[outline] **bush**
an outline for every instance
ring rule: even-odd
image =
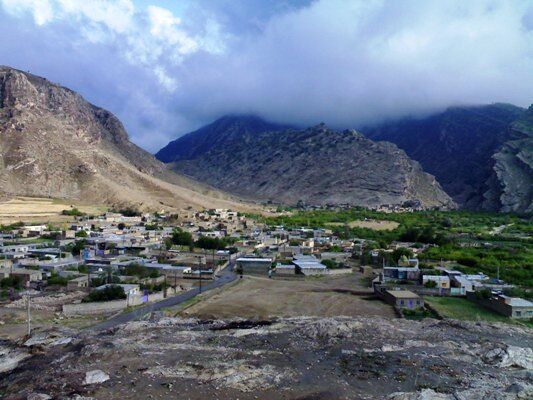
[[[75,233],[75,237],[82,238],[86,238],[88,235],[86,231],[84,230],[80,230],[82,231],[79,231]]]
[[[49,285],[55,285],[66,286],[68,282],[68,278],[62,277],[58,275],[51,275],[53,276],[49,277],[47,281]]]
[[[483,290],[476,291],[475,294],[476,298],[479,299],[489,299],[492,297],[492,293],[490,289],[481,289]]]
[[[60,213],[63,215],[70,216],[82,216],[87,215],[76,208],[71,208],[73,209],[64,210]]]
[[[427,288],[434,288],[438,285],[437,284],[435,281],[431,280],[430,280],[428,281],[423,285]]]
[[[100,290],[96,290],[90,293],[87,297],[83,299],[83,302],[98,302],[109,301],[113,300],[126,299],[127,297],[122,287],[117,285],[110,285],[105,288]]]
[[[1,280],[0,281],[0,286],[2,289],[13,288],[19,290],[23,287],[23,282],[21,278],[21,277],[12,275],[8,277]]]

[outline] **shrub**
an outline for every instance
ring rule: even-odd
[[[64,210],[60,213],[63,215],[70,216],[82,216],[87,215],[76,208],[71,208],[73,209]]]
[[[123,288],[117,285],[110,285],[105,288],[100,290],[96,290],[90,293],[87,297],[83,299],[83,302],[99,302],[115,300],[122,299],[126,299],[126,295]]]

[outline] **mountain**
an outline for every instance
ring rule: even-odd
[[[235,202],[228,196],[168,170],[165,165],[131,142],[121,122],[111,113],[87,102],[78,94],[43,78],[8,67],[0,67],[0,197],[10,197],[18,195],[61,198],[100,204],[126,204],[152,208],[193,206],[198,207],[234,207],[240,203]]]
[[[509,211],[533,213],[533,104],[519,119],[511,124],[508,129],[508,139],[493,156],[494,164],[494,172],[491,180],[493,184],[486,195],[487,199],[496,198],[496,204],[500,206],[502,211]]]
[[[515,172],[524,178],[520,181],[524,184],[531,180],[531,153],[523,152],[517,157],[511,157],[510,153],[517,153],[515,139],[520,136],[523,142],[531,142],[531,137],[526,134],[518,121],[524,116],[525,110],[508,104],[495,104],[486,106],[468,107],[452,107],[440,113],[424,118],[409,118],[388,122],[376,127],[360,129],[366,136],[374,140],[385,140],[395,143],[412,158],[420,163],[427,172],[434,175],[447,193],[463,208],[523,212],[531,208],[531,185],[518,187],[514,184],[520,182],[511,177]]]
[[[291,127],[267,122],[256,116],[250,115],[244,116],[225,116],[204,127],[185,135],[170,143],[159,151],[155,156],[161,161],[167,163],[182,160],[191,160],[207,152],[213,148],[223,146],[227,143],[237,140],[242,137],[248,135],[262,132],[283,130]]]
[[[421,167],[393,144],[384,142],[376,143],[353,130],[336,132],[322,124],[308,129],[279,129],[256,119],[250,125],[250,117],[223,119],[172,142],[172,146],[181,150],[176,154],[171,154],[168,146],[156,155],[161,159],[173,160],[173,168],[200,181],[237,195],[248,198],[287,204],[303,203],[312,205],[345,204],[362,206],[399,205],[406,203],[419,204],[424,207],[439,207],[454,206],[452,202],[433,177],[423,171]],[[212,139],[208,146],[204,146],[208,134]]]

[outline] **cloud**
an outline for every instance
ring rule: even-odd
[[[134,141],[154,152],[175,137],[227,113],[254,113],[275,121],[303,125],[324,121],[335,127],[356,127],[401,116],[427,114],[452,105],[509,102],[524,106],[532,102],[533,84],[533,4],[521,0],[420,1],[353,0],[281,1],[268,0],[230,1],[185,1],[172,9],[173,2],[120,0],[114,1],[80,0],[0,0],[0,34],[9,40],[0,49],[0,63],[8,64],[46,76],[78,91],[91,101],[116,113],[124,122]]]

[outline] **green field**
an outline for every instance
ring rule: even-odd
[[[357,208],[337,210],[328,209],[316,210],[293,210],[278,216],[268,217],[249,215],[270,226],[283,225],[288,228],[306,227],[331,229],[341,239],[365,239],[371,242],[366,245],[373,248],[385,248],[393,241],[414,242],[420,244],[434,244],[438,246],[430,248],[419,256],[422,263],[429,264],[433,261],[448,260],[459,264],[462,271],[469,273],[483,272],[492,277],[496,277],[498,268],[500,269],[500,278],[508,282],[527,288],[533,287],[533,239],[530,234],[533,230],[533,221],[530,216],[524,216],[502,213],[476,212],[462,210],[458,211],[424,211],[397,213],[386,213]],[[395,229],[377,230],[353,221],[368,223],[374,221],[392,222],[396,224]]]
[[[424,301],[432,306],[444,317],[453,319],[471,321],[496,322],[500,322],[518,324],[523,324],[533,328],[533,323],[529,321],[520,322],[506,317],[478,305],[473,302],[463,298],[440,297],[424,296]]]

